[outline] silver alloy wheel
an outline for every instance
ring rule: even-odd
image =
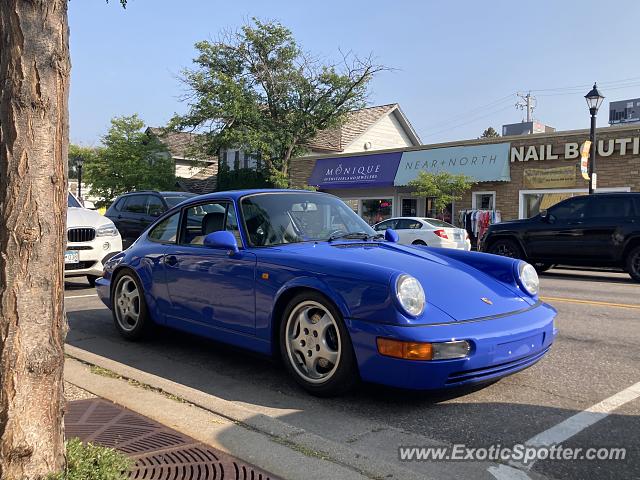
[[[124,330],[128,332],[132,331],[137,327],[140,316],[140,293],[134,279],[128,275],[123,275],[119,280],[114,291],[114,305],[116,318],[120,327]]]
[[[340,362],[342,347],[338,326],[334,317],[323,304],[313,301],[303,301],[294,308],[287,319],[286,332],[286,347],[289,360],[294,369],[305,381],[316,384],[320,384],[327,381],[334,375]]]

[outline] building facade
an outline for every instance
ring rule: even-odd
[[[370,154],[348,154],[316,156],[296,159],[293,163],[292,178],[294,186],[312,185],[342,198],[370,224],[392,216],[434,215],[430,199],[413,197],[407,185],[420,171],[462,173],[476,180],[471,190],[453,206],[447,219],[456,222],[459,210],[478,209],[500,211],[503,220],[531,217],[563,199],[588,193],[588,182],[582,175],[580,166],[581,146],[589,137],[589,130],[570,131],[445,143],[409,148],[387,150]],[[627,126],[597,129],[597,191],[640,191],[640,126]]]

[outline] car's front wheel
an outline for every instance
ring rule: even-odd
[[[492,243],[488,249],[488,253],[504,256],[512,258],[522,258],[523,256],[522,252],[518,244],[514,240],[508,239],[501,239]]]
[[[149,317],[141,285],[135,275],[127,270],[123,270],[115,277],[111,300],[112,306],[112,314],[116,328],[121,335],[128,340],[138,340],[144,337],[151,325],[151,321]]]
[[[353,387],[359,380],[357,365],[350,337],[338,309],[321,294],[314,292],[306,292],[293,297],[285,310],[280,330],[280,340],[281,352],[285,365],[298,384],[314,395],[329,396],[341,394]]]
[[[626,258],[626,269],[631,278],[636,282],[640,282],[640,245],[629,252]]]

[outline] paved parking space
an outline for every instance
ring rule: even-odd
[[[335,399],[315,399],[298,389],[279,365],[234,349],[186,335],[162,331],[150,341],[134,344],[122,341],[113,327],[110,314],[81,278],[67,283],[66,304],[70,326],[67,342],[72,345],[246,406],[262,413],[368,453],[375,451],[391,461],[398,458],[397,443],[412,445],[449,445],[459,443],[482,447],[498,444],[505,446],[523,442],[588,408],[640,382],[640,308],[640,287],[623,274],[554,269],[541,277],[543,296],[558,299],[550,301],[559,311],[557,323],[560,334],[550,354],[534,367],[484,388],[436,395],[399,391],[368,385],[347,396]],[[636,398],[613,410],[607,417],[584,429],[564,442],[564,446],[591,447],[615,446],[628,448],[626,461],[539,461],[530,469],[529,476],[542,475],[549,478],[640,478],[640,400]]]

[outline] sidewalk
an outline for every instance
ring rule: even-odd
[[[237,408],[229,410],[230,417],[221,416],[206,409],[199,407],[185,399],[129,377],[123,378],[127,367],[122,365],[118,372],[96,365],[111,362],[101,357],[94,358],[95,363],[88,361],[93,354],[68,346],[65,364],[66,395],[68,400],[90,401],[93,397],[100,397],[156,421],[185,435],[283,479],[333,479],[360,480],[369,478],[382,478],[364,475],[354,467],[330,461],[320,452],[286,441],[289,436],[298,433],[283,424],[280,432],[274,429],[263,431],[264,419],[253,419],[248,424],[236,419],[246,415]],[[82,362],[69,356],[84,357]]]

